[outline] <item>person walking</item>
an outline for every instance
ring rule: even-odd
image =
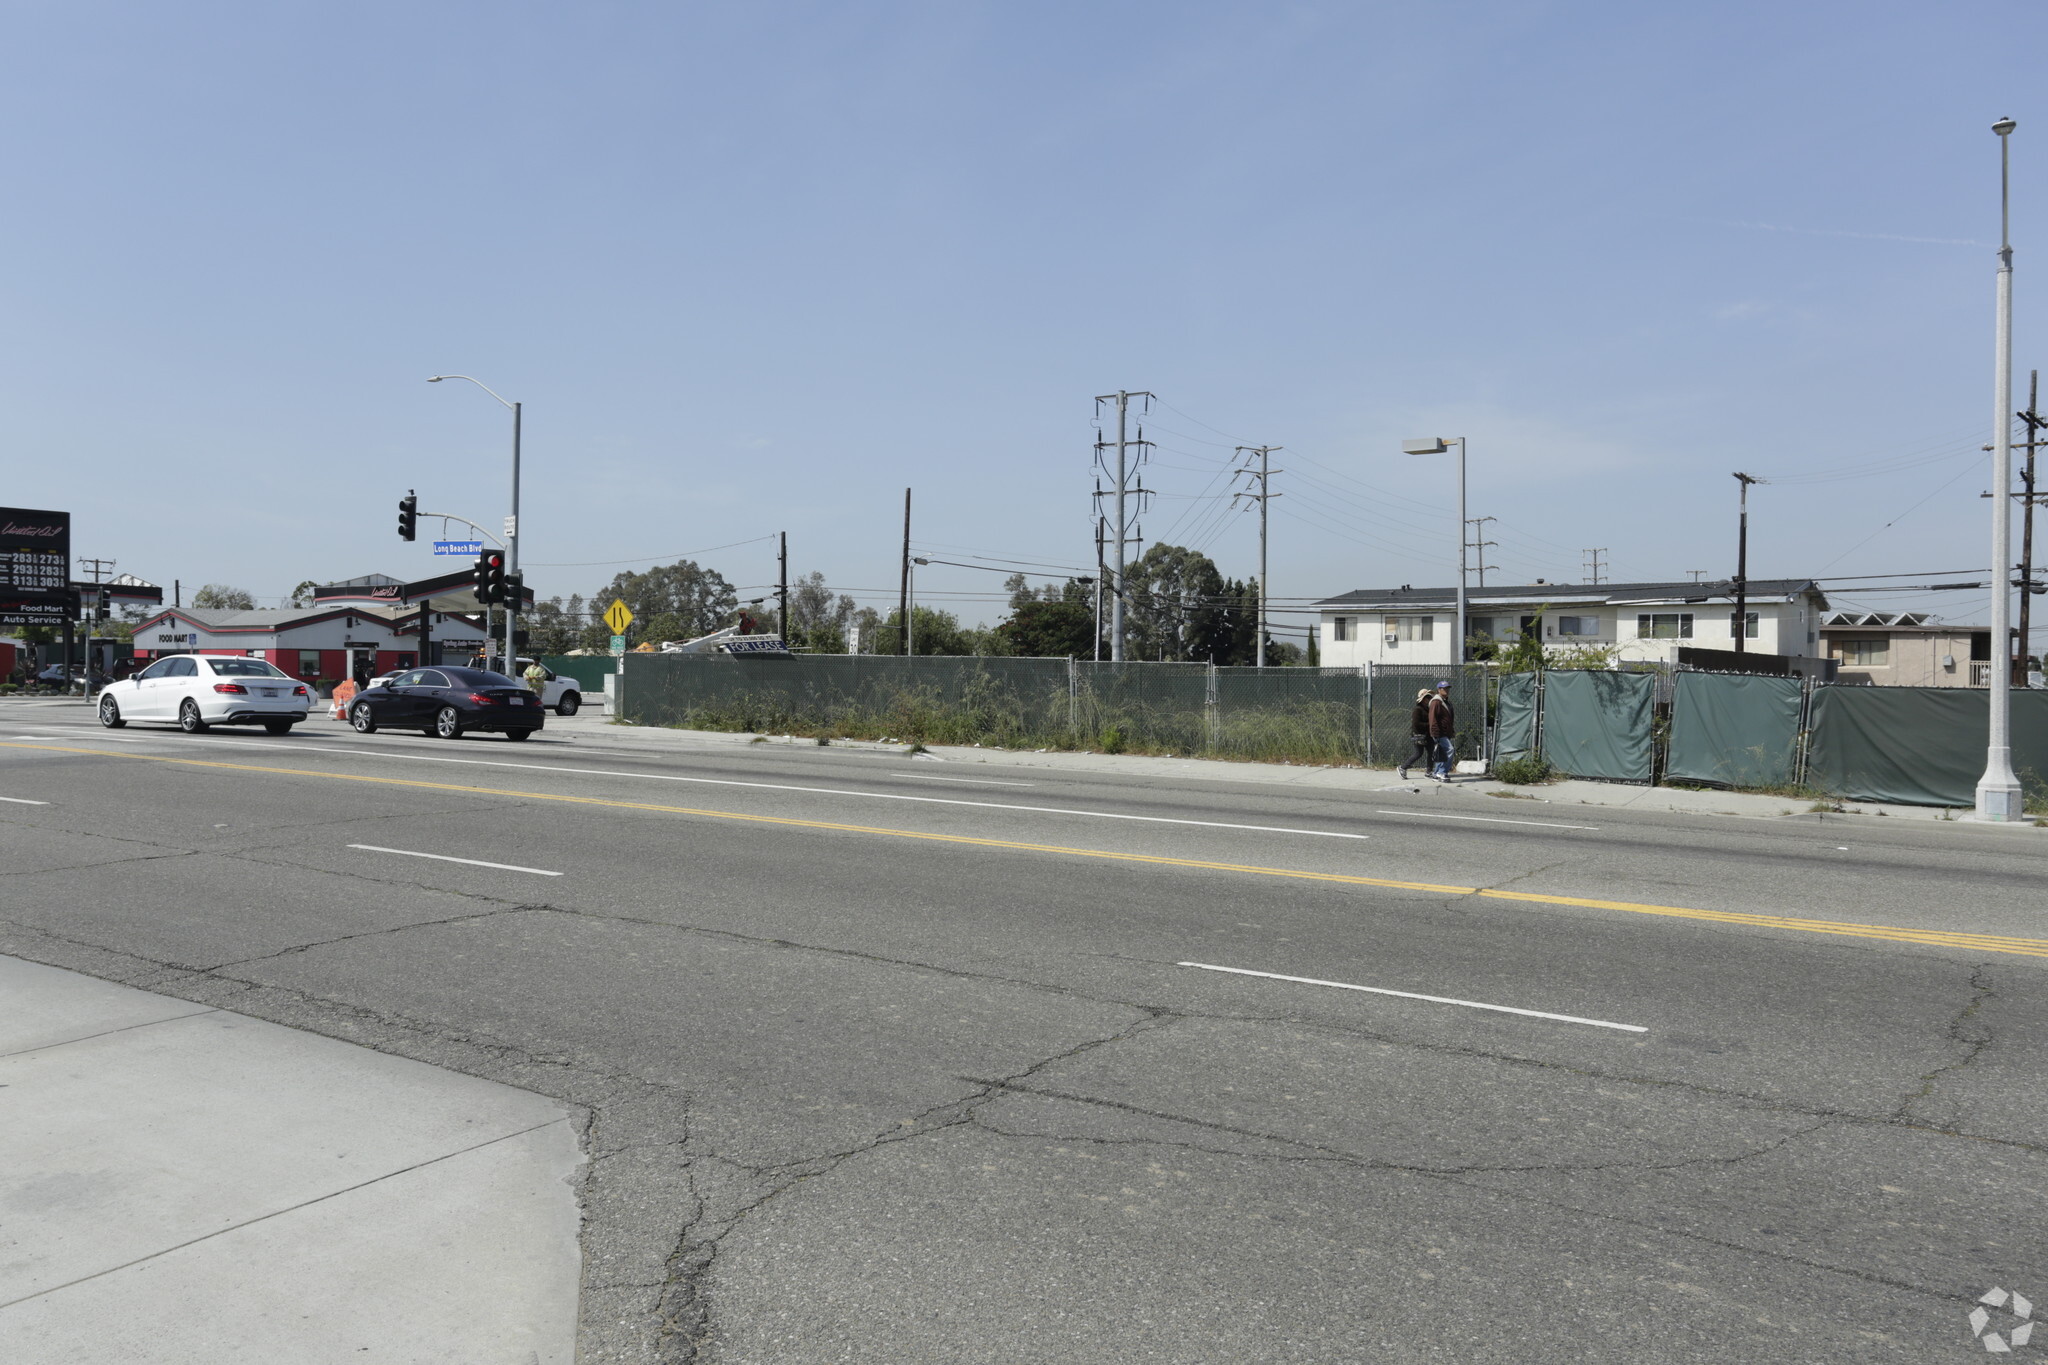
[[[1398,766],[1397,775],[1400,780],[1407,780],[1410,768],[1420,763],[1427,770],[1434,755],[1434,745],[1431,735],[1429,712],[1435,693],[1430,689],[1425,687],[1417,692],[1411,715],[1411,754]]]
[[[1431,775],[1434,780],[1448,783],[1454,759],[1456,729],[1454,709],[1450,700],[1450,681],[1440,680],[1427,704],[1428,737],[1431,743],[1432,755]]]

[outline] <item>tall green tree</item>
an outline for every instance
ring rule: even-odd
[[[1035,599],[1017,605],[1009,618],[994,628],[995,642],[1003,654],[1030,657],[1091,657],[1094,651],[1094,615],[1089,606],[1072,602]]]
[[[1213,562],[1205,554],[1183,547],[1154,543],[1126,573],[1126,658],[1156,661],[1209,661],[1218,647],[1219,615],[1225,605],[1225,582]]]
[[[251,610],[255,608],[255,600],[252,594],[243,589],[224,584],[210,583],[198,589],[193,595],[191,604],[195,609],[210,610]]]
[[[674,564],[616,575],[607,586],[590,600],[596,627],[585,629],[586,640],[600,631],[604,637],[596,646],[601,648],[610,635],[601,622],[602,614],[614,600],[623,600],[636,619],[628,634],[632,642],[692,639],[727,625],[739,606],[736,591],[724,577],[687,559]]]

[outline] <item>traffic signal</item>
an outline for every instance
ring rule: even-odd
[[[509,573],[502,576],[502,587],[500,600],[516,608],[523,605],[523,574]]]
[[[111,596],[110,589],[102,587],[98,591],[96,595],[97,617],[104,620],[110,615],[111,607]]]
[[[487,551],[479,556],[472,570],[472,585],[475,598],[481,605],[504,601],[505,583],[504,554],[499,551]]]
[[[417,497],[410,492],[399,503],[398,534],[402,540],[410,542],[416,539],[417,506]]]

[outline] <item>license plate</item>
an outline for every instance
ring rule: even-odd
[[[526,703],[526,698],[515,695],[507,699],[510,705],[522,705]]]
[[[280,695],[280,690],[272,688],[264,688],[260,690],[262,696],[269,697],[275,697]]]

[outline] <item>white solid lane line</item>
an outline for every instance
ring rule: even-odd
[[[1375,814],[1494,823],[1501,823],[1549,828],[1579,830],[1598,830],[1596,827],[1495,817],[1484,817],[1428,812],[1376,810]]]
[[[18,804],[37,805],[37,806],[48,805],[48,802],[28,799],[0,796],[0,801]]]
[[[1647,1033],[1646,1027],[1521,1008],[1382,988],[1195,962],[1179,962],[1177,966],[1295,983],[1357,991],[1395,997],[1639,1033]]]
[[[245,744],[260,748],[314,750],[347,757],[399,758],[409,760],[579,775],[601,776],[841,796],[871,799],[1039,813],[1059,814],[1115,820],[1276,833],[1366,841],[1372,835],[1226,822],[1148,816],[1067,808],[1053,808],[913,795],[664,774],[576,768],[553,764],[518,763],[377,751],[353,748],[337,749],[299,744],[270,744],[259,741],[211,741],[217,744]]]
[[[560,872],[472,859],[422,852],[350,843],[349,848],[354,849],[443,861],[546,876],[562,876]]]
[[[921,773],[904,774],[918,779],[981,785],[994,785],[1016,787],[1028,787],[1038,785],[1034,783],[985,779],[961,779]]]

